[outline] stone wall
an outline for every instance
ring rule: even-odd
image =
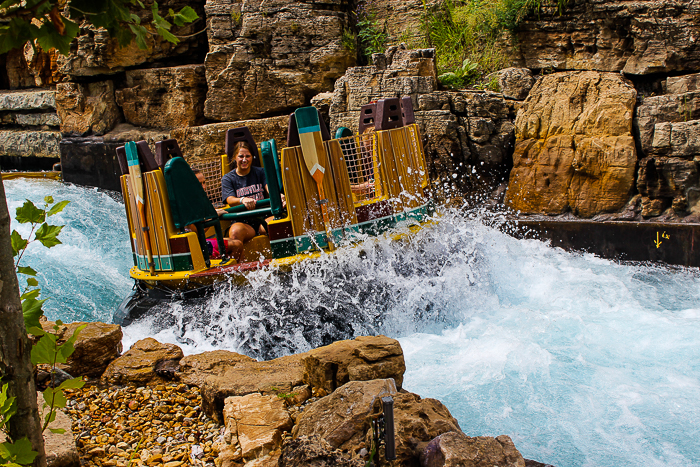
[[[700,11],[700,4],[683,0],[658,1],[654,0],[620,0],[616,1],[596,0],[569,0],[563,13],[559,14],[555,6],[544,7],[538,14],[530,16],[521,26],[516,34],[517,49],[513,57],[517,65],[532,69],[622,71],[627,74],[638,75],[700,71],[700,47],[696,44],[700,34],[700,24],[696,19]]]

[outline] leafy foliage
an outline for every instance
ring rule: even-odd
[[[40,319],[43,315],[42,304],[48,299],[39,299],[40,291],[36,277],[37,273],[32,267],[19,265],[22,258],[29,245],[37,241],[48,249],[62,243],[58,238],[63,226],[49,224],[46,219],[63,211],[70,201],[55,202],[52,196],[45,196],[43,207],[37,207],[32,201],[28,200],[16,210],[16,221],[21,224],[30,224],[30,236],[25,239],[14,229],[11,235],[11,240],[17,273],[27,277],[27,286],[20,297],[27,331],[40,338],[32,347],[31,360],[33,365],[45,364],[52,368],[50,386],[43,392],[45,413],[42,431],[46,430],[49,424],[55,420],[57,409],[66,407],[66,399],[63,389],[83,387],[84,383],[81,378],[68,379],[57,385],[55,381],[55,370],[57,364],[66,362],[75,349],[74,345],[80,332],[86,325],[79,326],[65,342],[59,344],[60,330],[63,323],[58,319],[53,327],[53,332],[47,332],[42,329]],[[0,428],[6,435],[8,441],[0,444],[0,466],[9,467],[18,467],[31,464],[37,455],[28,439],[12,440],[9,435],[8,424],[16,411],[15,398],[7,395],[8,384],[4,384],[0,393]],[[52,432],[61,433],[66,430],[49,428]]]
[[[381,25],[377,19],[376,11],[371,0],[366,0],[358,3],[356,14],[357,16],[357,39],[360,51],[363,56],[368,59],[375,53],[383,53],[386,48],[388,40],[388,35],[386,29],[386,24]]]
[[[424,2],[423,27],[428,46],[437,48],[437,65],[441,83],[449,87],[458,88],[474,84],[487,74],[503,67],[507,61],[501,46],[507,39],[508,33],[514,31],[528,14],[540,12],[544,6],[555,6],[560,14],[564,12],[568,0],[445,0],[435,6],[430,7]]]
[[[0,54],[27,44],[38,45],[45,50],[56,49],[63,55],[69,55],[70,45],[79,32],[81,21],[86,20],[96,27],[106,29],[110,36],[117,39],[120,46],[126,46],[134,39],[140,49],[148,48],[147,38],[153,34],[158,34],[170,42],[176,43],[180,41],[170,30],[173,24],[158,13],[158,4],[155,0],[151,7],[151,23],[142,23],[140,17],[132,12],[132,8],[146,9],[141,0],[71,0],[67,3],[62,0],[6,0],[0,4]],[[176,12],[170,9],[166,15],[177,27],[192,22],[200,18],[189,5]]]

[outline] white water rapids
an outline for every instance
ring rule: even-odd
[[[404,385],[407,390],[443,401],[468,436],[508,434],[525,457],[562,467],[700,466],[700,272],[696,269],[620,264],[587,254],[572,254],[533,240],[517,240],[490,226],[481,214],[449,212],[406,242],[368,239],[361,247],[345,248],[282,274],[269,269],[251,273],[249,286],[224,285],[210,298],[165,304],[158,309],[159,318],[148,318],[125,328],[125,347],[146,336],[180,345],[189,354],[217,348],[242,352],[260,358],[271,358],[358,335],[382,333],[399,339],[404,350],[407,368]],[[54,221],[67,224],[60,238],[65,242],[51,250],[31,247],[25,262],[39,271],[48,315],[51,319],[106,321],[132,286],[127,272],[132,263],[123,205],[97,190],[43,181],[5,181],[11,216],[26,197],[38,203],[47,194],[74,201]]]

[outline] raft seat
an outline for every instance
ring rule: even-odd
[[[167,188],[173,222],[176,228],[181,230],[191,224],[197,226],[197,236],[204,258],[206,266],[210,266],[209,252],[206,240],[205,231],[208,227],[214,227],[219,245],[223,247],[223,236],[219,216],[209,200],[204,190],[184,158],[180,157],[174,157],[166,162],[163,170]],[[226,260],[224,247],[219,249],[222,253],[222,262]]]

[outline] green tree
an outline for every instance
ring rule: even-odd
[[[151,21],[144,23],[135,11],[147,9],[141,0],[52,0],[4,0],[0,5],[0,54],[22,47],[27,43],[36,44],[46,51],[54,48],[64,55],[69,55],[70,45],[79,32],[82,21],[86,21],[96,27],[104,28],[122,46],[127,46],[133,39],[142,50],[147,48],[147,37],[156,33],[174,44],[180,41],[171,31],[172,25],[182,26],[200,18],[190,6],[183,7],[178,13],[171,9],[165,14],[161,15],[156,0],[150,5]]]

